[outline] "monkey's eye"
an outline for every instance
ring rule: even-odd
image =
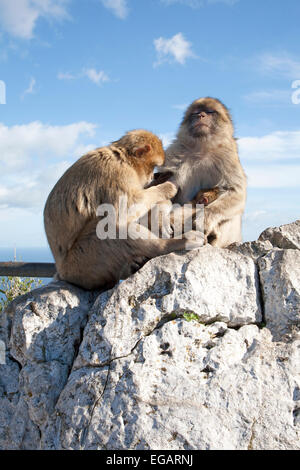
[[[191,116],[195,117],[202,113],[203,112],[205,112],[207,114],[213,114],[217,112],[214,110],[207,110],[201,109],[203,110],[198,110],[192,113],[191,112]]]

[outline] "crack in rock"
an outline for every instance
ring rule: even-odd
[[[300,259],[298,247],[299,222],[282,228],[266,231],[260,241],[238,244],[225,250],[207,246],[189,253],[175,253],[151,260],[137,273],[113,289],[98,296],[62,282],[56,282],[30,293],[15,301],[1,318],[0,336],[9,347],[7,364],[0,366],[0,449],[164,449],[168,450],[199,449],[299,449],[300,417],[300,337],[299,333],[300,303],[299,269]]]

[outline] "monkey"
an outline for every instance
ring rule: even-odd
[[[136,259],[150,259],[173,251],[197,248],[199,244],[194,236],[196,232],[190,233],[180,239],[165,240],[151,237],[151,232],[137,223],[138,218],[149,210],[152,205],[176,196],[177,188],[171,181],[147,188],[153,177],[154,167],[164,165],[165,155],[160,139],[149,131],[135,130],[127,133],[109,146],[95,149],[80,158],[63,174],[50,193],[44,207],[44,222],[47,239],[55,260],[58,278],[88,290],[97,289],[108,289],[132,273],[126,267],[134,264]],[[127,238],[110,237],[101,240],[97,235],[98,224],[102,219],[98,211],[104,204],[112,206],[115,211],[118,234],[123,223],[130,224],[143,236],[139,238],[130,234]],[[127,196],[127,210],[136,204],[142,205],[142,210],[124,220],[119,218],[120,213],[119,202],[121,196]]]
[[[207,206],[211,203],[215,201],[224,191],[222,188],[216,187],[210,189],[200,190],[195,197],[191,202],[192,207],[196,209],[196,205],[202,205]],[[174,223],[174,213],[171,212],[172,204],[170,204],[170,201],[163,201],[162,203],[158,204],[148,212],[146,221],[148,223],[147,227],[151,228],[152,219],[151,218],[153,215],[153,210],[160,209],[154,217],[158,218],[159,222],[160,236],[163,236],[163,224],[162,219],[164,215],[164,210],[160,210],[163,206],[167,207],[166,211],[170,213],[170,221],[171,227]],[[162,182],[166,182],[171,175],[172,174],[167,173],[168,177],[167,180],[164,176],[161,178]],[[168,233],[173,234],[172,230]]]
[[[174,141],[166,150],[166,159],[163,166],[155,176],[155,185],[164,181],[171,181],[178,187],[178,191],[172,201],[183,205],[192,201],[200,190],[218,187],[223,189],[216,199],[206,206],[204,212],[204,231],[207,241],[213,245],[224,248],[234,242],[240,242],[242,237],[241,232],[242,215],[245,207],[247,180],[239,159],[233,124],[229,110],[219,99],[207,97],[195,100],[187,109]]]
[[[208,189],[201,189],[190,203],[195,204],[202,204],[206,206],[218,198],[220,194],[224,192],[224,189],[219,187],[216,187]],[[163,173],[155,173],[153,181],[149,184],[152,186],[163,183],[169,180],[169,178],[173,176],[173,172],[167,171]]]
[[[200,190],[192,201],[192,204],[202,204],[206,206],[210,204],[216,200],[224,191],[222,188],[216,187],[215,188],[207,189]]]

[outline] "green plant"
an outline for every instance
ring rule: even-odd
[[[42,285],[42,280],[38,279],[29,278],[23,279],[25,278],[14,277],[8,276],[10,277],[4,277],[0,278],[0,294],[4,294],[0,299],[0,314],[10,302],[17,297],[27,293],[34,289]]]
[[[183,317],[186,321],[190,322],[190,321],[194,320],[199,322],[199,316],[196,314],[192,312],[184,312]]]

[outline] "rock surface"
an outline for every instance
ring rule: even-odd
[[[259,237],[259,241],[263,241],[268,240],[275,247],[286,249],[300,249],[300,220],[298,220],[292,224],[284,225],[277,228],[269,228],[264,231]]]
[[[300,281],[299,222],[288,226],[266,230],[257,242],[235,244],[225,251],[209,246],[187,253],[173,254],[151,260],[137,273],[112,290],[100,294],[87,292],[62,282],[55,282],[15,300],[0,318],[0,341],[6,345],[6,364],[0,365],[0,449],[300,449]]]

